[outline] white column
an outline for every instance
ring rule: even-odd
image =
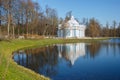
[[[81,36],[81,29],[80,31],[80,38]]]
[[[80,37],[80,29],[79,31],[79,39]]]
[[[63,37],[63,30],[61,28],[60,33],[60,37]]]
[[[85,30],[83,30],[83,37],[85,37]]]

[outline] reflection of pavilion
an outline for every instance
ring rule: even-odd
[[[63,44],[58,45],[58,47],[59,57],[63,57],[71,62],[72,65],[74,65],[74,63],[80,56],[84,56],[85,54],[85,43],[75,43],[71,44],[65,44],[61,45]]]

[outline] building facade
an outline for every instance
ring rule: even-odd
[[[65,24],[64,22],[65,26],[62,25],[64,24],[60,24],[58,25],[58,29],[57,36],[61,38],[81,38],[85,37],[85,25],[81,25],[77,22],[73,16],[72,16],[70,20],[68,20]]]

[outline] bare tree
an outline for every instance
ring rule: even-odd
[[[49,15],[50,9],[47,5],[46,7],[46,12],[45,10],[46,14],[46,22],[44,30],[43,35],[44,36],[47,30],[49,23],[48,24],[49,20],[48,15]]]
[[[72,15],[72,11],[70,11],[66,13],[65,21],[71,20],[70,19]]]
[[[89,35],[92,37],[99,37],[100,36],[100,32],[101,28],[100,30],[100,25],[98,21],[93,18],[91,19],[90,20],[90,21],[88,25]]]
[[[57,11],[56,10],[51,8],[47,6],[46,7],[46,17],[45,24],[46,22],[43,34],[43,35],[47,34],[45,35],[54,35],[56,31],[56,28],[58,24],[58,18]]]
[[[107,21],[106,26],[106,37],[109,37],[109,23]]]
[[[120,37],[120,23],[119,23],[118,27],[117,31],[118,29],[117,33],[118,31],[117,35],[118,33],[118,37]]]
[[[7,34],[9,38],[10,36],[10,27],[13,23],[14,19],[14,14],[13,14],[15,6],[14,8],[14,4],[16,0],[2,0],[2,4],[4,9],[4,17],[3,15],[4,20],[7,24]]]
[[[116,24],[117,24],[115,20],[113,22],[113,35],[114,33],[113,37],[116,37]]]
[[[6,13],[7,17],[7,27],[8,37],[10,33],[10,29],[11,19],[11,9],[12,7],[11,2],[12,4],[11,0],[4,0],[4,8],[5,8],[7,15]]]
[[[102,29],[102,36],[107,37],[109,37],[110,36],[109,31],[109,23],[107,21],[105,28]]]

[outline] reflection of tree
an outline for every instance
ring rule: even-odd
[[[89,51],[90,51],[90,56],[94,58],[98,53],[99,50],[101,46],[100,43],[91,43],[91,44],[87,46]]]
[[[119,53],[116,51],[119,51],[120,53],[120,43],[113,43],[107,42],[103,44],[102,43],[102,48],[103,46],[106,50],[106,54],[108,55],[108,54],[112,55],[109,53],[111,53],[115,56]]]
[[[110,46],[112,51],[113,51],[113,55],[116,56],[117,54],[116,49],[117,51],[117,47],[120,45],[117,43],[109,43]]]
[[[120,42],[118,45],[119,53],[120,55]]]
[[[49,47],[39,48],[33,49],[29,49],[25,50],[25,53],[23,52],[19,54],[17,54],[18,58],[19,59],[17,63],[33,70],[36,72],[43,74],[47,76],[49,75],[50,76],[55,75],[57,70],[55,65],[57,65],[58,61],[58,55],[57,48],[56,46],[52,47],[54,46],[50,47],[49,45]]]

